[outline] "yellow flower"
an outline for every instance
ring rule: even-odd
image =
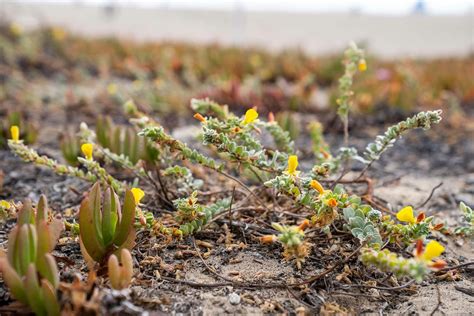
[[[87,158],[85,159],[92,160],[93,158],[93,145],[89,143],[86,143],[81,146],[81,150],[84,155]]]
[[[422,258],[425,260],[431,261],[433,259],[439,256],[443,253],[445,249],[441,244],[434,240],[431,240],[427,245],[425,250],[423,254],[422,253]]]
[[[324,189],[322,185],[316,180],[311,180],[310,185],[310,186],[321,194],[325,193],[324,192]]]
[[[10,131],[11,135],[11,139],[14,141],[19,141],[20,133],[19,127],[17,125],[13,125],[12,127],[11,125]]]
[[[19,36],[23,33],[23,27],[16,23],[11,23],[10,26],[10,32],[14,35],[18,37]]]
[[[367,65],[365,59],[361,59],[358,64],[358,68],[360,72],[365,72],[367,69]]]
[[[290,155],[288,159],[288,166],[286,171],[285,172],[286,174],[291,175],[293,176],[298,174],[298,171],[296,170],[298,166],[298,157],[295,155]]]
[[[113,83],[111,83],[107,86],[107,90],[110,95],[115,95],[117,92],[117,85]]]
[[[11,208],[11,204],[8,201],[2,200],[0,202],[0,208],[3,209],[9,209]]]
[[[257,119],[258,117],[258,112],[254,109],[250,109],[246,111],[245,117],[243,123],[243,124],[247,124],[251,123]]]
[[[59,41],[60,41],[64,40],[66,36],[66,32],[61,28],[57,27],[55,27],[51,29],[51,34],[54,40]]]
[[[132,188],[131,191],[134,197],[136,204],[138,205],[145,194],[144,191],[139,188]]]
[[[411,206],[407,206],[407,207],[402,208],[397,214],[396,216],[399,221],[406,222],[413,224],[416,223],[416,218],[415,218],[413,213],[413,209]]]

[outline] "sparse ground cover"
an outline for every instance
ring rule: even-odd
[[[177,44],[140,45],[112,40],[89,40],[78,38],[54,28],[26,35],[13,24],[1,27],[1,78],[2,144],[0,168],[4,177],[0,197],[11,205],[4,207],[1,241],[4,249],[11,246],[11,229],[21,231],[26,197],[37,203],[42,193],[47,197],[53,218],[60,218],[66,224],[52,253],[60,281],[50,281],[62,311],[71,313],[138,314],[145,312],[194,314],[247,313],[335,314],[340,313],[464,313],[474,308],[472,266],[473,257],[469,226],[469,207],[474,205],[474,153],[472,111],[474,93],[472,57],[460,60],[378,62],[353,46],[345,56],[317,60],[293,51],[276,56],[259,51]],[[134,245],[130,244],[134,275],[128,290],[119,291],[108,263],[109,257],[124,240],[96,248],[79,231],[80,217],[87,213],[86,201],[94,200],[93,183],[114,188],[125,215],[125,192],[132,188],[144,190],[144,197],[135,196]],[[28,312],[12,299],[22,300],[4,282],[0,291],[2,313]],[[406,129],[431,126],[431,131],[411,130],[378,160],[388,141]],[[443,262],[426,255],[431,240],[444,246]],[[32,150],[62,163],[56,167],[39,159],[34,165],[20,160],[34,160]],[[104,243],[123,228],[111,232],[101,225],[99,240]],[[406,121],[374,143],[375,136],[408,117],[414,118]],[[401,257],[396,260],[377,255],[381,248]],[[11,133],[10,126],[19,126],[18,142]],[[109,193],[103,193],[103,215]],[[40,261],[34,261],[45,280]],[[459,202],[466,202],[463,218]],[[349,139],[345,140],[345,115]],[[17,266],[20,274],[29,269]],[[437,108],[444,110],[440,121]],[[412,263],[414,269],[401,268]],[[345,146],[355,149],[337,150]]]

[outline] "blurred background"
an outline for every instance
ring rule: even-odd
[[[472,53],[474,48],[474,2],[470,0],[410,0],[388,1],[366,0],[299,0],[295,1],[275,0],[194,0],[181,1],[161,0],[117,1],[95,0],[45,1],[4,1],[0,5],[1,14],[16,21],[27,28],[49,25],[61,26],[77,34],[97,36],[117,36],[141,41],[160,40],[186,41],[196,43],[207,43],[216,42],[227,45],[257,46],[276,51],[287,48],[300,48],[309,53],[318,55],[338,52],[346,47],[347,43],[352,40],[366,43],[371,53],[387,58],[406,57],[430,57],[465,56]]]

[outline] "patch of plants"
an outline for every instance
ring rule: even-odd
[[[349,117],[354,102],[353,81],[368,68],[364,52],[353,43],[346,52],[343,66],[345,70],[338,87],[337,112],[344,126],[344,147],[333,149],[326,144],[320,122],[310,124],[313,160],[311,168],[301,168],[299,162],[300,153],[295,146],[290,128],[284,129],[271,113],[264,119],[255,108],[249,108],[242,117],[233,113],[226,107],[208,99],[193,99],[190,106],[199,125],[201,146],[191,146],[172,136],[167,130],[130,100],[124,103],[124,111],[129,117],[130,126],[117,125],[107,118],[100,118],[94,131],[83,122],[77,135],[72,135],[63,141],[62,149],[67,165],[40,154],[23,140],[20,126],[13,124],[10,128],[9,148],[24,161],[48,168],[59,174],[82,179],[91,184],[91,189],[84,193],[75,221],[58,219],[50,212],[44,196],[35,207],[29,200],[22,203],[2,201],[0,209],[6,218],[16,217],[16,225],[9,234],[8,249],[0,260],[3,277],[13,297],[39,315],[54,315],[65,309],[78,313],[87,311],[87,300],[98,299],[97,286],[126,291],[140,271],[134,261],[138,233],[147,237],[159,236],[162,243],[186,244],[205,234],[207,229],[228,217],[226,239],[233,239],[229,226],[247,225],[254,233],[254,247],[281,247],[281,257],[297,270],[306,271],[298,280],[264,280],[258,283],[227,280],[221,284],[196,283],[185,280],[176,272],[161,264],[168,275],[155,277],[163,281],[199,287],[222,286],[298,289],[310,287],[323,277],[341,271],[345,265],[359,267],[364,273],[377,275],[376,283],[395,276],[395,282],[420,283],[442,269],[447,269],[447,263],[439,258],[445,250],[438,237],[450,230],[435,217],[409,206],[394,212],[372,200],[372,179],[367,176],[370,167],[404,134],[416,129],[427,130],[441,121],[441,110],[420,112],[388,128],[361,152],[350,146]],[[60,281],[62,275],[52,254],[58,239],[64,234],[63,224],[79,245],[89,273],[88,281]],[[310,257],[323,245],[334,238],[350,252],[349,256],[341,253],[338,261],[330,262],[317,272]],[[470,238],[473,234],[474,211],[464,204],[460,205],[467,225],[453,228],[455,233]],[[261,220],[251,224],[239,221],[238,213],[246,213]],[[351,186],[365,184],[368,190],[363,194],[354,193]],[[362,166],[359,173],[347,173],[355,163]],[[292,126],[291,117],[280,116],[280,122]],[[216,186],[222,189],[217,192],[204,191]]]

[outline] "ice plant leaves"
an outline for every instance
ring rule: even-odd
[[[0,258],[0,267],[4,280],[14,297],[24,304],[29,306],[36,315],[59,315],[59,306],[56,295],[56,290],[59,285],[59,273],[54,258],[49,252],[53,249],[62,228],[61,221],[54,219],[48,220],[48,210],[46,198],[42,196],[36,208],[36,215],[30,201],[25,201],[18,214],[17,226],[13,228],[9,236],[7,256]]]
[[[110,282],[113,289],[120,290],[126,288],[130,285],[132,279],[133,273],[133,262],[132,257],[128,249],[122,249],[120,252],[120,258],[121,266],[117,257],[117,256],[113,254],[109,257],[108,262],[108,270]]]
[[[88,196],[82,201],[79,214],[80,233],[81,241],[81,248],[85,257],[89,257],[100,264],[104,264],[109,255],[123,248],[132,248],[135,237],[135,232],[133,226],[137,204],[134,195],[130,189],[125,192],[125,201],[121,210],[118,197],[110,186],[106,189],[103,198],[99,183],[95,183]]]

